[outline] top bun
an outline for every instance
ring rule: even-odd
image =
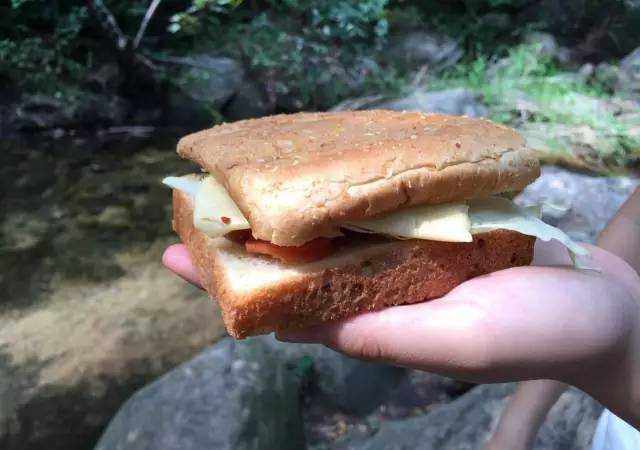
[[[459,201],[522,189],[539,175],[538,160],[520,135],[510,128],[482,119],[411,112],[371,110],[357,111],[279,115],[220,125],[183,137],[178,144],[178,154],[198,164],[223,184],[251,224],[254,237],[282,245],[298,245],[320,236],[336,236],[341,223],[373,216],[408,206]]]

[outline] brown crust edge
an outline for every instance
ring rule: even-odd
[[[506,230],[498,230],[475,236],[473,243],[454,243],[412,240],[400,241],[387,252],[346,266],[315,271],[285,282],[252,291],[250,294],[238,295],[225,277],[224,270],[216,260],[216,249],[210,245],[210,239],[193,226],[191,203],[185,195],[173,190],[173,227],[189,251],[203,286],[213,299],[218,299],[227,331],[232,337],[239,338],[276,331],[298,329],[321,323],[350,317],[360,312],[376,310],[392,305],[414,303],[442,296],[467,279],[506,268],[531,264],[535,238]]]

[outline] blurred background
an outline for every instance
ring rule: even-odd
[[[636,0],[362,0],[251,0],[13,0],[0,2],[0,304],[0,449],[164,448],[169,449],[385,449],[395,445],[418,449],[480,449],[512,388],[511,384],[477,387],[429,374],[350,360],[316,346],[282,346],[268,336],[235,343],[227,339],[216,308],[201,292],[164,271],[159,262],[163,248],[176,240],[170,229],[170,193],[159,184],[164,175],[186,173],[194,169],[174,154],[177,138],[191,131],[225,121],[307,110],[386,108],[488,117],[521,130],[546,164],[541,178],[519,197],[522,203],[543,205],[545,219],[580,240],[591,241],[636,184],[640,156],[640,3]],[[568,391],[551,413],[535,446],[541,449],[586,448],[600,407],[578,391]],[[135,391],[153,382],[125,403]]]

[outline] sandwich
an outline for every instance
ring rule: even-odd
[[[173,189],[173,227],[189,251],[205,290],[219,302],[227,332],[235,338],[307,327],[394,305],[419,302],[440,297],[469,278],[512,267],[531,264],[535,239],[558,239],[575,255],[586,252],[561,231],[541,221],[535,211],[515,205],[510,198],[539,176],[539,161],[518,132],[487,120],[455,116],[375,110],[281,115],[224,124],[183,137],[176,148],[179,155],[198,164],[201,173],[167,177],[163,182]]]

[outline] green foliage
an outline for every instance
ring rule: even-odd
[[[169,20],[170,24],[167,29],[170,33],[182,33],[193,36],[203,31],[205,26],[220,26],[218,15],[227,14],[242,3],[242,0],[193,0],[190,6],[184,10],[171,16]]]
[[[432,83],[431,88],[455,87],[467,87],[479,92],[489,107],[494,120],[526,129],[539,130],[541,124],[554,124],[558,136],[532,136],[541,142],[549,151],[567,152],[567,142],[557,140],[565,132],[570,132],[586,126],[593,137],[588,138],[598,146],[594,149],[604,161],[623,166],[628,160],[638,158],[640,150],[640,137],[637,130],[617,109],[612,107],[615,103],[607,89],[598,79],[589,79],[574,72],[563,71],[551,57],[543,52],[540,45],[519,45],[511,49],[505,58],[498,60],[482,55],[468,64],[460,65],[448,73],[443,78]]]
[[[276,98],[288,97],[284,102],[294,109],[327,107],[348,95],[358,95],[369,89],[393,90],[400,84],[397,72],[393,67],[383,67],[379,61],[378,52],[385,40],[388,30],[387,14],[388,0],[267,0],[263,2],[243,2],[239,0],[176,0],[162,3],[152,21],[141,51],[149,55],[182,55],[197,52],[229,54],[242,60],[253,74],[266,82],[271,97]],[[114,44],[97,19],[89,14],[88,2],[69,0],[50,2],[46,0],[12,0],[8,15],[0,19],[0,30],[4,37],[0,42],[0,78],[15,86],[36,92],[57,92],[64,83],[79,84],[97,61],[116,51]],[[124,33],[130,37],[135,34],[149,4],[148,0],[104,0]]]
[[[628,2],[596,0],[584,2],[584,9],[575,12],[568,4],[560,17],[549,20],[542,11],[530,11],[535,18],[524,25],[515,20],[531,0],[465,0],[445,2],[441,0],[266,0],[262,1],[222,0],[164,0],[153,17],[137,52],[160,67],[150,77],[176,89],[186,87],[180,83],[192,81],[170,62],[192,54],[227,55],[241,61],[250,78],[259,82],[269,101],[280,111],[327,108],[349,96],[398,93],[415,75],[382,54],[390,36],[416,30],[453,35],[465,51],[464,61],[444,74],[429,72],[431,88],[465,86],[480,92],[496,120],[522,127],[557,124],[568,128],[586,126],[604,143],[597,151],[621,160],[640,148],[637,126],[631,130],[634,119],[602,105],[615,91],[617,76],[615,65],[601,65],[592,79],[565,70],[535,45],[518,45],[531,30],[550,30],[559,33],[582,33],[580,39],[598,34],[597,24],[606,23],[610,41],[636,45],[640,10],[635,9],[634,20]],[[127,61],[119,67],[127,81],[138,78],[140,67],[133,68],[131,54],[124,54],[91,11],[92,1],[72,0],[11,0],[0,7],[0,83],[11,92],[49,93],[73,104],[81,103],[82,89],[89,74],[105,61]],[[151,1],[147,0],[103,0],[126,37],[134,37]],[[220,119],[220,112],[210,109],[210,116]]]
[[[326,108],[348,95],[357,95],[372,87],[387,90],[392,89],[398,84],[395,70],[381,67],[377,60],[377,53],[386,38],[388,27],[386,16],[387,0],[356,1],[352,0],[270,0],[258,10],[252,4],[217,0],[191,4],[186,10],[171,17],[168,29],[185,48],[208,51],[213,48],[242,60],[253,75],[264,83],[269,95],[286,109],[313,108]]]
[[[87,8],[83,6],[71,6],[62,12],[51,11],[49,2],[42,0],[12,0],[11,13],[16,24],[5,39],[0,39],[0,79],[5,79],[18,85],[39,91],[55,92],[60,77],[76,78],[83,73],[87,63],[75,57],[76,42],[88,18]],[[34,33],[34,29],[39,21],[48,18],[55,18],[55,25],[46,33]],[[42,14],[38,15],[33,12],[41,8]],[[90,55],[84,55],[86,59]]]
[[[312,2],[291,0],[277,6],[278,13],[263,12],[248,21],[228,26],[225,41],[220,43],[225,50],[247,62],[250,70],[266,81],[274,96],[289,96],[291,102],[314,108],[327,107],[347,95],[357,95],[367,86],[389,87],[390,81],[374,59],[374,54],[386,34],[387,26],[384,13],[386,0],[373,0],[361,2],[327,0]],[[284,14],[279,13],[286,7],[291,8]],[[295,27],[288,24],[295,23]]]

